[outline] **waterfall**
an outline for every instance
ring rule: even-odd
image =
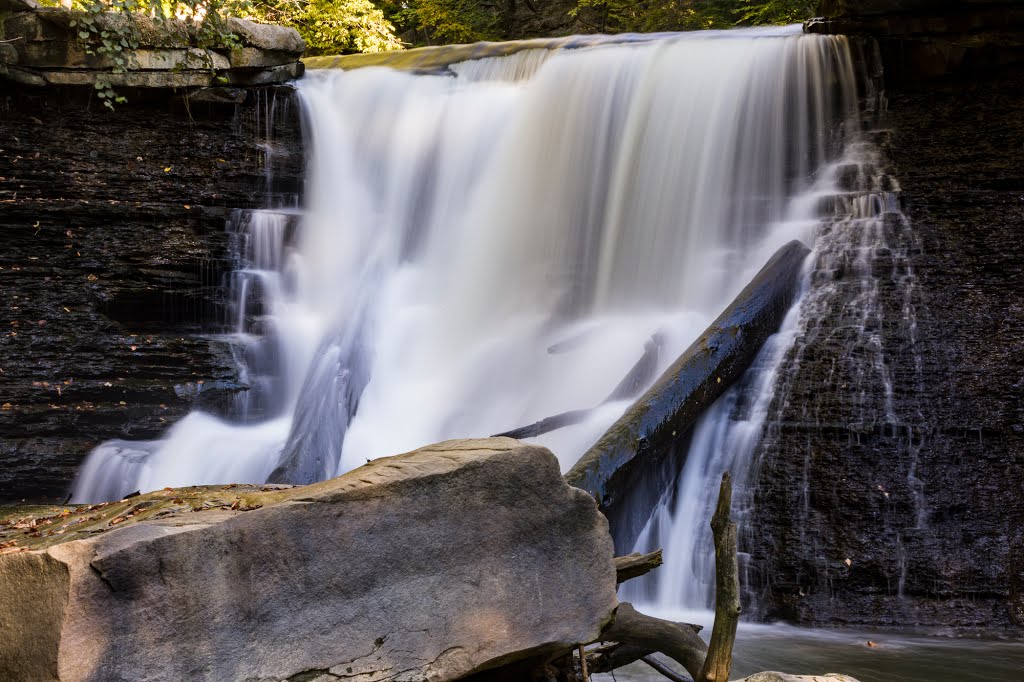
[[[813,202],[822,218],[814,233],[814,256],[807,269],[804,294],[790,311],[779,333],[769,340],[742,381],[720,398],[698,421],[677,486],[666,493],[635,544],[640,552],[663,548],[665,563],[674,569],[626,584],[624,598],[651,605],[657,610],[679,613],[712,609],[714,601],[715,567],[713,538],[709,524],[716,500],[719,476],[729,470],[734,480],[734,514],[739,524],[741,584],[749,587],[747,556],[743,552],[750,530],[744,519],[752,507],[759,454],[774,445],[783,404],[798,398],[808,422],[821,423],[814,397],[793,397],[791,380],[817,334],[841,338],[846,351],[834,360],[834,376],[855,377],[853,385],[836,386],[832,379],[818,389],[829,395],[841,395],[853,403],[861,424],[879,424],[895,430],[915,421],[915,415],[897,415],[893,405],[893,373],[880,333],[884,326],[902,325],[911,346],[916,342],[915,276],[908,257],[920,247],[899,205],[897,181],[882,171],[880,153],[872,141],[860,136],[848,143],[841,157],[825,167],[816,186],[795,203]],[[925,527],[922,485],[915,475],[921,441],[908,437],[906,447],[908,488],[913,492],[917,530]],[[900,319],[887,319],[885,306],[880,300],[880,279],[890,278],[900,299]],[[805,477],[800,541],[808,524],[809,492]],[[902,595],[907,569],[900,554],[898,594]],[[915,352],[915,377],[921,383],[921,361]],[[745,596],[756,610],[756,592],[749,591]],[[875,386],[882,388],[880,402],[872,398]],[[812,453],[806,452],[805,471]]]
[[[582,421],[533,439],[553,450],[567,469],[629,405],[631,397],[617,388],[657,338],[657,376],[697,337],[781,245],[795,238],[811,244],[820,226],[820,196],[857,126],[853,64],[845,37],[806,36],[793,28],[657,36],[648,40],[524,52],[454,65],[444,73],[414,74],[379,68],[309,73],[299,86],[309,150],[307,184],[301,210],[244,211],[232,223],[239,266],[230,280],[230,338],[248,391],[230,416],[193,411],[155,441],[109,441],[93,450],[75,483],[74,500],[93,501],[169,486],[273,480],[303,482],[333,476],[373,459],[448,438],[488,436],[559,413],[595,407]],[[794,336],[790,330],[772,340],[751,376],[760,397]],[[713,411],[723,414],[748,399],[734,390]],[[759,397],[748,405],[752,413],[765,409]]]

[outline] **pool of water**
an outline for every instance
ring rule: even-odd
[[[735,645],[732,678],[736,679],[759,671],[772,670],[809,675],[836,672],[852,676],[862,682],[1024,682],[1024,630],[1015,637],[949,635],[945,636],[893,631],[818,630],[782,625],[741,624]],[[652,682],[666,679],[642,662],[609,674],[594,675],[595,682]],[[691,614],[688,622],[711,623],[711,617],[695,618]],[[666,658],[659,658],[681,670]]]

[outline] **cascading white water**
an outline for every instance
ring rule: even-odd
[[[664,612],[683,613],[711,609],[715,595],[715,557],[710,522],[721,474],[729,470],[734,480],[734,516],[738,517],[742,548],[745,514],[751,510],[758,447],[772,447],[763,434],[780,425],[772,423],[772,414],[790,399],[792,384],[805,351],[821,333],[845,339],[846,352],[833,360],[857,381],[838,392],[853,402],[862,422],[896,426],[904,422],[893,407],[893,378],[879,332],[885,324],[905,324],[911,344],[916,339],[915,277],[909,264],[908,251],[917,247],[906,217],[900,211],[896,181],[879,170],[879,150],[865,139],[849,142],[842,157],[821,172],[816,186],[793,204],[798,213],[815,204],[823,217],[814,234],[815,257],[809,262],[804,295],[789,313],[779,333],[768,341],[743,381],[720,398],[699,420],[676,489],[667,491],[635,544],[640,552],[663,548],[665,563],[675,569],[626,584],[624,597]],[[891,278],[902,299],[901,320],[887,320],[879,299],[880,278]],[[915,474],[919,444],[910,439],[907,446],[909,488],[914,491],[918,528],[924,527],[923,497]],[[906,567],[902,565],[897,593],[902,594]],[[875,401],[870,395],[880,386],[883,400]],[[804,518],[807,514],[807,480],[804,481]],[[815,408],[813,399],[803,406],[805,413]],[[809,413],[805,418],[812,423],[818,422],[817,414]],[[920,377],[920,360],[914,368]],[[741,553],[741,573],[746,567]]]
[[[299,479],[332,476],[372,459],[447,438],[490,435],[558,413],[598,405],[629,371],[653,334],[662,340],[657,369],[662,370],[702,331],[779,246],[797,237],[809,242],[819,221],[813,202],[799,199],[812,189],[856,110],[851,57],[844,37],[802,36],[795,26],[784,30],[692,34],[573,50],[533,51],[454,66],[452,75],[417,75],[376,68],[310,74],[299,86],[311,144],[303,213],[256,212],[240,223],[244,239],[240,269],[234,277],[235,339],[250,392],[248,414],[225,420],[198,411],[179,421],[157,442],[106,442],[92,453],[75,484],[75,500],[92,501],[165,486],[267,480],[272,474]],[[621,400],[603,405],[582,422],[539,437],[567,468],[629,404]]]

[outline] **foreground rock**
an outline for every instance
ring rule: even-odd
[[[0,539],[0,619],[0,678],[39,680],[306,680],[320,675],[355,680],[448,680],[529,657],[565,650],[597,638],[614,613],[616,576],[607,524],[588,495],[563,483],[555,457],[547,450],[504,439],[447,442],[403,455],[377,460],[342,477],[308,487],[236,486],[159,491],[116,503],[67,511],[47,519],[8,524]]]

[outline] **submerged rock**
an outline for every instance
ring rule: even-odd
[[[342,677],[347,680],[447,680],[595,639],[614,613],[616,576],[607,524],[588,495],[563,483],[556,459],[548,450],[507,439],[448,442],[373,462],[336,479],[306,487],[226,486],[159,491],[118,502],[5,525],[0,537],[0,633],[0,680],[274,680]]]

